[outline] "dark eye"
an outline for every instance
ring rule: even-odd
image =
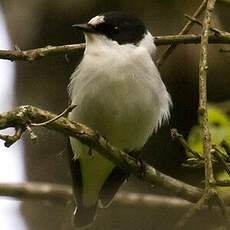
[[[120,32],[120,28],[116,25],[111,24],[107,23],[102,23],[96,26],[97,31],[101,32],[103,34],[116,34]]]
[[[118,26],[114,26],[113,29],[114,32],[117,33],[121,30],[120,29]]]

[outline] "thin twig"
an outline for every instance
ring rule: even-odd
[[[226,153],[227,152],[225,152],[218,148],[216,144],[213,144],[212,147],[212,151],[213,149],[216,150],[225,162],[226,165],[229,165],[229,163],[226,163],[230,161],[230,159]]]
[[[26,129],[28,132],[30,136],[30,139],[34,142],[38,141],[37,140],[37,135],[33,132],[32,128],[28,125],[26,125]]]
[[[204,168],[204,160],[201,160],[197,158],[193,157],[192,158],[188,158],[187,157],[186,162],[182,163],[183,168],[184,167],[191,168]]]
[[[42,48],[33,49],[24,51],[20,50],[0,50],[0,59],[3,59],[13,61],[28,61],[30,62],[41,59],[41,58],[46,57],[53,55],[63,54],[78,53],[83,51],[85,46],[85,44],[71,44],[73,45],[53,46],[49,46]],[[159,36],[155,36],[154,39],[155,44],[158,46],[174,44],[176,45],[181,44],[199,44],[201,40],[201,35],[191,34],[187,34],[189,35],[177,35]],[[230,38],[228,35],[224,35],[220,37],[219,37],[215,35],[209,35],[209,43],[220,44],[218,43],[225,44],[230,44]]]
[[[186,35],[176,35],[160,36],[156,36],[154,37],[154,41],[157,46],[168,45],[174,43],[178,45],[181,44],[200,44],[201,40],[201,35],[192,34],[188,34]],[[213,43],[216,44],[229,44],[230,42],[230,36],[225,34],[220,37],[221,36],[216,36],[214,33],[213,35],[209,35],[209,44]]]
[[[220,208],[222,212],[223,218],[224,216],[224,222],[226,223],[224,223],[228,230],[230,226],[229,218],[227,212],[227,210],[225,204],[223,200],[218,194],[217,192],[214,197],[215,200],[217,204]]]
[[[216,34],[216,35],[221,37],[222,36],[230,36],[230,33],[223,31],[222,31],[219,29],[212,27],[211,27],[208,29]],[[187,14],[185,14],[185,17],[197,24],[201,26],[202,26],[202,22],[201,22],[195,18]]]
[[[178,133],[177,129],[173,128],[175,129],[171,129],[171,135],[172,137],[177,139],[183,146],[187,151],[191,153],[194,157],[200,159],[200,160],[204,160],[205,159],[201,156],[200,155],[200,154],[192,149],[186,141],[181,134]]]
[[[201,160],[197,158],[192,157],[185,160],[187,161],[181,165],[184,167],[193,168],[205,168],[205,165],[204,160]],[[223,168],[219,161],[213,158],[212,161],[213,167],[218,170]],[[226,163],[225,161],[225,164],[229,167],[230,167],[230,163]]]
[[[207,194],[204,194],[198,202],[192,206],[190,208],[184,215],[176,224],[175,229],[182,229],[190,218],[194,216],[198,210],[199,210],[204,206],[206,201],[209,199],[210,195],[210,193],[207,197]]]
[[[220,144],[221,147],[224,148],[228,156],[230,157],[230,147],[228,143],[226,142],[228,141],[223,140]]]
[[[170,55],[177,46],[177,44],[173,43],[171,45],[165,52],[162,56],[157,62],[157,65],[160,66],[163,64],[163,63]],[[198,7],[193,15],[194,18],[196,18],[200,16],[204,10],[206,6],[207,2],[207,0],[203,0],[200,6]],[[192,21],[188,21],[186,24],[179,33],[179,35],[182,35],[187,34],[192,27],[193,23]]]
[[[22,135],[24,130],[23,129],[22,127],[15,127],[15,134],[11,136],[10,135],[6,135],[0,134],[0,139],[4,140],[5,141],[4,145],[7,147],[9,147],[13,144],[18,140],[20,139]]]
[[[225,162],[222,156],[223,156],[223,154],[216,146],[212,146],[213,151],[212,149],[211,153],[213,154],[223,167],[225,171],[226,171],[229,176],[230,176],[230,170],[226,163]],[[219,155],[220,153],[221,155],[221,156]]]
[[[217,186],[230,187],[230,180],[216,180],[213,185],[213,186]]]
[[[77,105],[69,105],[62,113],[55,117],[45,122],[39,123],[31,123],[30,126],[38,127],[41,126],[45,126],[52,122],[53,122],[63,116],[67,114],[73,110],[75,108],[76,108]]]

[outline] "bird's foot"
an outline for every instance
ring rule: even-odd
[[[88,151],[88,155],[91,156],[93,155],[92,150],[94,149],[91,147],[89,147]]]
[[[142,158],[138,157],[137,159],[136,157],[137,164],[140,165],[140,172],[138,174],[139,177],[141,178],[145,177],[146,173],[146,164]]]
[[[146,164],[140,156],[141,156],[142,151],[131,151],[133,152],[129,152],[129,156],[130,155],[136,159],[137,166],[138,164],[140,167],[140,173],[139,171],[138,176],[142,178],[145,177],[146,173]]]

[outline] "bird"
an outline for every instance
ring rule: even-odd
[[[162,80],[157,67],[153,59],[156,52],[156,48],[153,37],[142,21],[134,16],[124,12],[114,11],[99,14],[95,16],[86,23],[73,25],[77,30],[83,32],[85,37],[85,48],[82,60],[76,68],[70,78],[69,91],[71,103],[77,105],[76,109],[69,113],[68,118],[81,123],[96,131],[108,140],[110,144],[129,154],[136,157],[149,138],[170,116],[171,98]],[[73,183],[73,188],[76,206],[73,217],[73,221],[76,227],[80,228],[84,228],[91,225],[95,219],[98,207],[107,207],[111,202],[117,191],[127,178],[128,174],[109,160],[105,158],[96,151],[81,143],[76,139],[70,136],[69,140],[70,150],[70,165]]]

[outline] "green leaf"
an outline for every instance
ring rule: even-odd
[[[224,140],[230,143],[230,120],[228,116],[221,110],[220,109],[213,106],[210,106],[208,110],[208,118],[209,128],[211,135],[211,144],[215,144],[218,145]],[[200,127],[197,125],[192,128],[188,137],[188,143],[191,147],[194,150],[202,155],[202,141],[200,135]],[[190,153],[186,153],[188,157],[192,157]]]

